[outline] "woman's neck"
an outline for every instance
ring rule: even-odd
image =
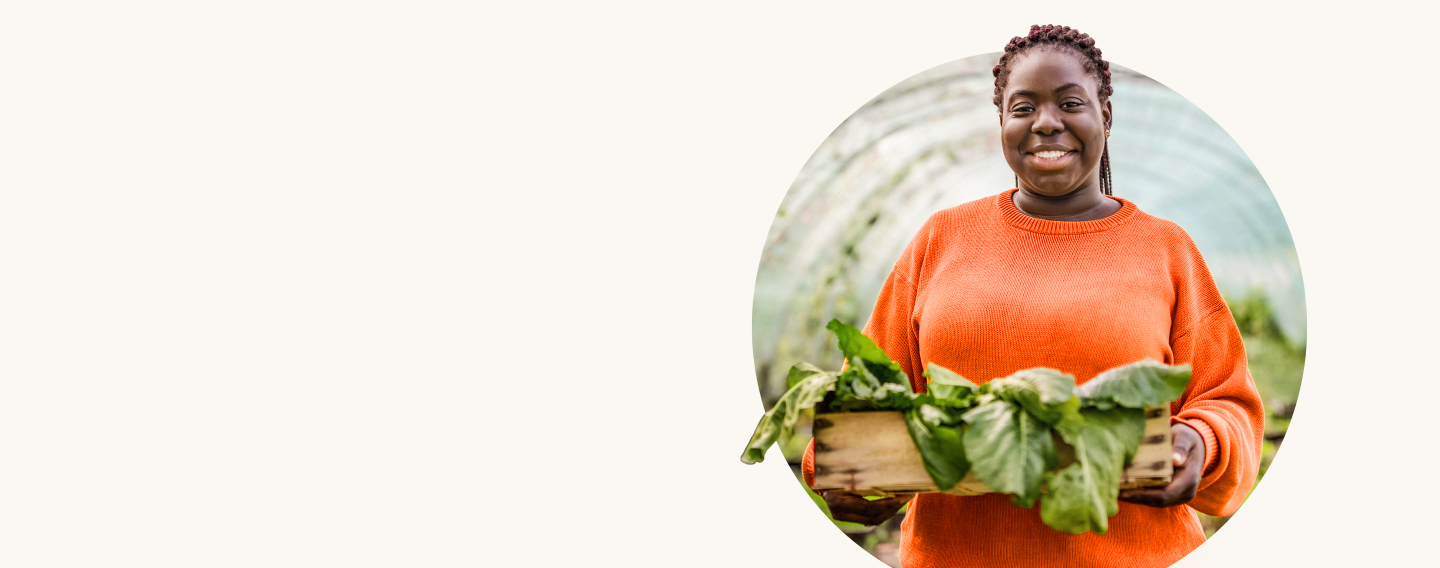
[[[1018,210],[1028,216],[1042,219],[1058,221],[1085,221],[1102,219],[1120,210],[1121,203],[1100,193],[1098,189],[1086,188],[1061,196],[1052,197],[1031,193],[1022,188],[1013,194],[1013,202]]]

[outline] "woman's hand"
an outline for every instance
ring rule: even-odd
[[[1174,472],[1170,484],[1162,488],[1135,489],[1120,491],[1119,500],[1155,507],[1168,507],[1187,503],[1193,499],[1196,493],[1204,465],[1205,453],[1203,438],[1194,428],[1182,423],[1177,423],[1172,426],[1172,440]]]
[[[871,501],[862,496],[842,491],[825,491],[822,495],[834,519],[841,521],[858,523],[869,526],[877,525],[892,517],[907,503],[913,498],[914,494]]]

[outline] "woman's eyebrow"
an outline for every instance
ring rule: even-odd
[[[1058,87],[1054,91],[1055,95],[1067,90],[1078,88],[1083,90],[1083,86],[1077,83],[1067,83]],[[1035,96],[1035,92],[1028,90],[1017,90],[1010,94],[1013,96],[1022,96],[1033,97]]]

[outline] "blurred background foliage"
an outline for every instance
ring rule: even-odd
[[[801,360],[838,370],[842,359],[824,325],[833,317],[863,329],[876,294],[906,244],[932,212],[1014,188],[1013,175],[1001,154],[991,70],[999,53],[953,61],[917,74],[869,101],[841,124],[805,164],[783,200],[768,235],[757,276],[752,322],[757,382],[767,409],[784,392],[786,370]],[[1281,443],[1299,391],[1306,339],[1305,300],[1298,259],[1284,217],[1258,170],[1222,128],[1187,100],[1150,78],[1112,63],[1114,113],[1110,151],[1116,196],[1131,200],[1147,213],[1176,222],[1192,236],[1226,299],[1244,338],[1252,374],[1268,410],[1261,477]],[[877,557],[891,562],[902,516],[876,528],[836,523]],[[792,440],[782,441],[781,450],[796,467],[810,434],[803,427]],[[1227,520],[1200,515],[1208,536]]]

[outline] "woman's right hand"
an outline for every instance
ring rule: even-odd
[[[907,503],[913,498],[913,494],[870,501],[864,497],[856,494],[842,491],[824,491],[822,496],[835,520],[858,523],[869,526],[877,525],[894,516]]]

